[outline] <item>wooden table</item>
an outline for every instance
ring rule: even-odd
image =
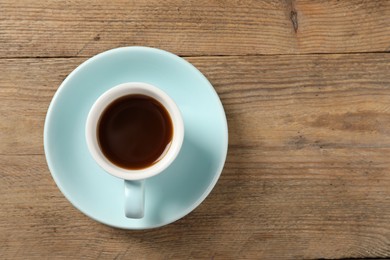
[[[122,0],[66,1],[0,0],[0,259],[236,259],[303,258],[307,259],[360,258],[385,258],[390,256],[390,1],[314,1],[212,0],[184,1],[172,0],[128,1]],[[129,231],[114,229],[93,221],[74,208],[58,190],[47,168],[43,148],[43,125],[48,106],[61,81],[78,65],[93,55],[113,47],[143,45],[161,48],[180,55],[198,67],[213,84],[225,107],[229,126],[229,149],[227,161],[219,182],[209,197],[190,215],[166,227],[145,231]]]

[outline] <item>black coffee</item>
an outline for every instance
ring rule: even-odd
[[[114,164],[122,168],[135,170],[148,167],[159,161],[169,147],[173,136],[173,126],[171,118],[167,111],[160,102],[148,96],[136,94],[122,97],[112,102],[103,112],[98,123],[97,131],[98,141],[101,149],[106,158]]]

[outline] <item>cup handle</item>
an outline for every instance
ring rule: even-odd
[[[144,206],[145,194],[145,190],[144,186],[145,180],[132,181],[126,180],[124,181],[125,189],[125,215],[127,218],[131,218],[136,219],[143,218],[144,214]]]

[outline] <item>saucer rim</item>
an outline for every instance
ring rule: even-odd
[[[100,53],[91,57],[80,64],[65,78],[56,91],[52,99],[48,108],[44,123],[43,139],[44,151],[47,164],[51,175],[60,191],[71,204],[83,214],[96,221],[111,227],[128,230],[142,230],[158,228],[168,225],[186,216],[197,208],[209,195],[214,188],[219,179],[225,165],[228,149],[228,125],[225,111],[221,101],[215,89],[209,81],[196,67],[186,60],[174,54],[164,50],[156,48],[141,46],[128,46],[111,49]],[[206,190],[203,193],[195,202],[188,206],[186,211],[181,212],[178,216],[166,222],[156,225],[145,226],[143,227],[122,225],[108,222],[97,218],[88,212],[84,211],[77,205],[77,201],[72,199],[70,194],[66,191],[54,170],[54,161],[50,155],[48,138],[50,121],[53,116],[53,108],[64,90],[68,82],[75,74],[79,73],[86,66],[107,55],[117,52],[127,51],[128,50],[136,52],[139,51],[148,51],[153,52],[158,55],[164,55],[171,59],[176,59],[186,66],[199,76],[204,79],[206,84],[210,87],[212,93],[216,96],[218,105],[220,108],[220,113],[219,117],[223,118],[223,128],[226,130],[222,133],[224,136],[222,146],[223,151],[220,156],[221,163],[217,170],[214,172],[214,176]]]

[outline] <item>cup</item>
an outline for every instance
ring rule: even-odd
[[[100,167],[113,176],[123,179],[125,191],[124,194],[125,205],[124,206],[125,216],[129,218],[141,218],[144,216],[145,190],[145,180],[163,172],[176,158],[181,148],[184,137],[184,126],[182,117],[179,109],[174,101],[164,92],[160,89],[152,85],[140,82],[121,83],[102,94],[95,102],[90,110],[87,119],[85,131],[87,144],[89,150],[93,158]],[[98,135],[98,126],[101,115],[112,102],[124,96],[138,94],[150,97],[158,101],[166,110],[171,118],[173,129],[173,133],[170,145],[159,160],[153,164],[145,168],[139,169],[125,169],[113,163],[104,155],[99,144]]]

